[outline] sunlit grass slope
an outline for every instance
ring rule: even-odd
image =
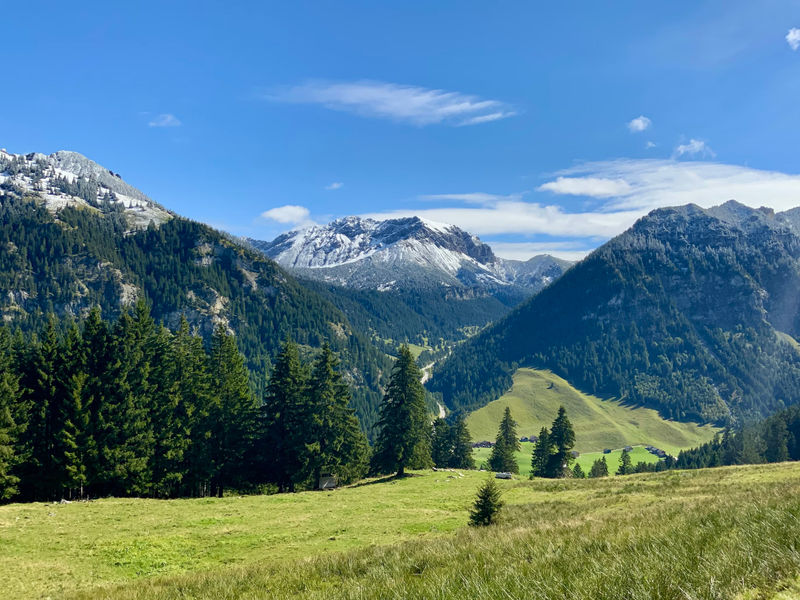
[[[0,586],[4,598],[77,597],[88,599],[257,598],[498,598],[579,599],[766,598],[797,581],[800,568],[800,463],[638,475],[594,480],[499,480],[506,506],[500,526],[477,530],[467,527],[467,509],[486,473],[425,472],[409,478],[323,493],[197,500],[103,500],[90,503],[9,505],[0,508]]]
[[[196,598],[500,598],[579,599],[766,598],[797,581],[800,567],[800,463],[671,472],[592,480],[499,480],[506,506],[500,527],[476,530],[467,527],[467,510],[479,485],[489,475],[478,472],[425,472],[409,478],[321,493],[196,500],[103,500],[89,503],[12,505],[0,507],[0,585],[4,598],[66,597],[147,599]]]
[[[602,452],[583,453],[574,461],[580,464],[585,474],[588,474],[594,461],[605,456],[610,475],[614,475],[619,466],[621,459],[622,450],[618,449],[606,454]],[[523,442],[521,450],[515,456],[519,469],[519,474],[524,477],[529,476],[533,447],[533,443]],[[638,462],[655,463],[659,459],[641,446],[634,446],[630,452],[632,464],[635,466]],[[491,454],[491,448],[475,448],[472,453],[478,468],[485,467]]]
[[[470,414],[467,421],[473,440],[494,440],[505,408],[509,407],[518,425],[517,430],[520,436],[538,435],[542,426],[550,427],[560,405],[564,406],[576,433],[576,449],[580,452],[597,452],[606,448],[619,449],[627,445],[652,445],[676,455],[680,449],[695,447],[711,439],[716,431],[713,427],[665,420],[653,409],[627,406],[614,399],[605,400],[579,391],[562,378],[548,371],[523,368],[514,373],[512,388],[499,399]]]

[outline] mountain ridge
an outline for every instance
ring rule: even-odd
[[[666,418],[723,424],[758,418],[800,400],[800,353],[780,336],[779,331],[795,338],[800,334],[800,242],[796,208],[783,214],[730,202],[708,210],[692,205],[654,210],[631,227],[596,250],[544,290],[456,350],[434,374],[428,388],[440,393],[450,410],[471,410],[496,399],[511,386],[511,376],[517,365],[549,369],[589,393],[600,392],[624,398],[626,402],[655,408]]]
[[[283,234],[271,241],[248,239],[249,243],[286,268],[302,277],[358,289],[375,289],[383,291],[412,287],[474,287],[491,293],[504,288],[516,288],[530,293],[537,291],[559,276],[572,263],[543,254],[524,262],[498,258],[488,245],[475,236],[453,225],[438,223],[414,216],[380,221],[352,216],[336,219],[327,225],[317,225]]]

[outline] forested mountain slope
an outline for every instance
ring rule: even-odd
[[[452,410],[477,408],[499,397],[511,384],[511,376],[519,365],[547,368],[588,392],[620,396],[625,402],[657,408],[664,417],[721,424],[764,416],[800,400],[800,355],[792,338],[800,335],[800,210],[776,214],[768,209],[754,210],[732,201],[706,211],[694,205],[656,210],[638,221],[630,230],[608,242],[510,315],[459,347],[428,384]]]
[[[380,395],[380,386],[390,366],[387,357],[373,348],[366,338],[355,331],[341,311],[313,291],[308,290],[269,259],[208,226],[176,217],[84,157],[69,153],[72,163],[40,155],[0,156],[0,312],[5,322],[27,329],[39,328],[48,312],[79,317],[98,304],[106,318],[115,318],[121,310],[143,296],[151,306],[153,317],[175,328],[182,314],[207,337],[218,322],[232,330],[253,374],[253,387],[260,393],[269,359],[288,336],[311,350],[327,340],[342,358],[343,365],[354,389],[354,405],[365,427],[371,427]]]

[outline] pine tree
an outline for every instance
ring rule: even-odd
[[[551,457],[553,453],[553,445],[550,438],[550,433],[545,426],[540,431],[538,438],[534,445],[532,456],[530,477],[549,477],[549,469],[551,462]]]
[[[14,418],[20,395],[18,378],[13,371],[10,337],[5,327],[0,326],[0,501],[8,500],[17,495],[19,479],[15,473],[16,466],[20,460],[17,445],[18,436],[21,428]]]
[[[442,418],[436,418],[433,423],[432,449],[431,454],[434,465],[439,468],[444,468],[448,467],[453,459],[453,446],[452,431],[446,420]]]
[[[496,523],[500,512],[504,504],[501,498],[501,493],[499,488],[496,483],[494,478],[490,478],[479,488],[476,499],[470,513],[469,523],[473,526],[487,526]]]
[[[404,345],[399,348],[397,360],[393,368],[383,401],[380,407],[377,425],[379,431],[377,436],[373,458],[373,467],[375,471],[385,473],[396,472],[398,476],[403,476],[406,468],[423,468],[432,465],[430,446],[430,426],[421,379],[421,373],[408,347]]]
[[[455,419],[454,424],[450,427],[450,431],[452,442],[452,457],[449,466],[452,468],[469,469],[474,469],[475,467],[471,437],[463,415],[458,415]]]
[[[98,479],[97,486],[101,494],[122,495],[147,495],[151,492],[152,476],[151,470],[154,445],[154,436],[151,420],[150,357],[148,353],[152,337],[155,333],[155,325],[144,302],[140,301],[136,305],[134,315],[126,312],[121,315],[114,327],[110,342],[110,359],[103,387],[108,395],[102,399],[97,418],[98,429],[95,433],[98,446]]]
[[[59,344],[56,329],[55,319],[51,316],[45,329],[41,343],[35,343],[30,346],[22,358],[24,364],[23,383],[25,396],[24,400],[29,412],[27,419],[28,426],[25,436],[25,462],[21,468],[23,492],[27,498],[38,500],[53,499],[57,487],[54,446],[56,426],[53,399],[58,394],[57,367]]]
[[[488,461],[490,469],[500,472],[504,472],[519,473],[519,468],[516,460],[515,453],[521,449],[521,445],[518,439],[516,429],[517,424],[513,419],[511,414],[510,407],[506,407],[498,432],[495,445]]]
[[[324,471],[336,474],[340,482],[347,483],[365,476],[368,466],[368,444],[353,410],[350,406],[351,397],[349,387],[343,379],[338,369],[339,363],[329,345],[325,343],[314,365],[310,381],[309,392],[313,418],[309,433],[313,445],[306,447],[310,454],[309,466],[313,477],[312,481],[315,485]]]
[[[591,478],[605,477],[609,475],[608,466],[605,457],[595,460],[591,468],[588,476]]]
[[[214,427],[212,431],[212,438],[215,442],[214,453],[214,461],[215,468],[213,485],[216,489],[217,495],[221,497],[226,487],[238,485],[247,480],[248,471],[251,467],[248,451],[252,446],[256,436],[257,422],[257,407],[249,388],[249,374],[244,364],[244,359],[237,347],[234,337],[227,332],[221,323],[212,336],[209,363],[210,392],[213,400],[211,410]]]
[[[87,378],[83,392],[83,408],[88,421],[83,433],[84,461],[89,493],[97,494],[96,484],[100,479],[100,456],[98,450],[98,438],[104,439],[101,407],[111,395],[108,387],[111,383],[109,374],[110,364],[110,335],[107,323],[103,321],[98,307],[93,307],[82,324],[80,353],[83,359],[83,365]]]
[[[586,478],[586,475],[581,466],[578,462],[574,466],[572,473],[573,473],[573,477],[576,478],[581,479]]]
[[[786,425],[786,421],[782,418],[777,417],[768,420],[764,434],[765,449],[764,454],[766,461],[771,463],[787,461],[789,459],[788,444],[789,433]]]
[[[575,442],[575,436],[574,431],[563,406],[558,409],[558,414],[551,427],[550,438],[554,451],[550,458],[550,464],[548,468],[548,476],[556,478],[564,476],[574,458],[571,453]]]
[[[286,341],[277,357],[268,386],[263,411],[265,423],[265,434],[262,441],[262,462],[270,480],[278,485],[279,491],[294,491],[300,473],[308,473],[308,457],[305,444],[310,424],[310,409],[307,397],[308,373],[301,363],[297,346],[292,341]]]
[[[623,449],[621,456],[621,460],[616,475],[626,475],[630,474],[634,472],[634,468],[631,460],[629,451],[627,449]]]

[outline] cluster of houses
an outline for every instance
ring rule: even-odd
[[[472,443],[472,448],[492,448],[495,446],[495,442],[487,441],[481,441]],[[539,438],[534,435],[529,437],[526,436],[519,439],[520,442],[528,442],[535,443]]]
[[[648,452],[657,456],[660,458],[666,458],[667,454],[664,450],[651,446],[650,447],[649,445],[645,447]]]

